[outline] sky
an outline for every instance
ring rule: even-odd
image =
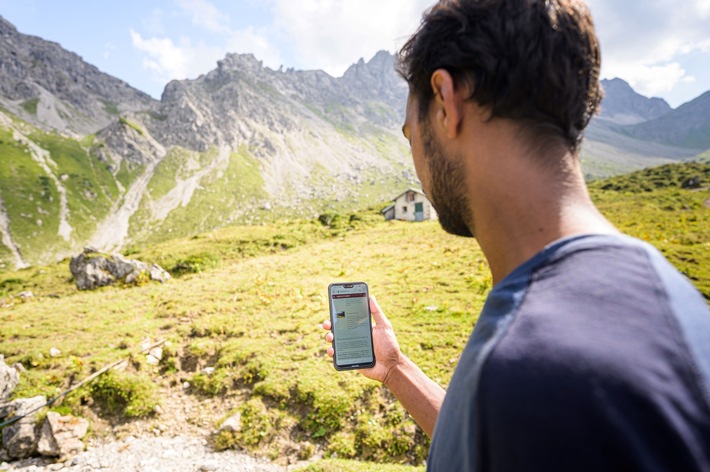
[[[418,26],[422,14],[435,0],[125,0],[119,1],[75,0],[0,0],[0,15],[15,25],[20,32],[56,42],[106,72],[157,98],[171,79],[195,78],[215,68],[216,62],[230,52],[252,53],[270,68],[322,69],[334,77],[340,77],[349,66],[363,57],[367,62],[379,49],[395,52]],[[674,108],[710,90],[710,0],[588,0],[602,45],[603,63],[602,78],[623,78],[642,95],[663,98]]]

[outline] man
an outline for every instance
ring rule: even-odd
[[[710,471],[710,311],[701,296],[653,247],[619,233],[596,209],[587,193],[578,155],[583,132],[603,96],[599,86],[600,50],[589,11],[579,0],[442,0],[424,15],[421,26],[400,52],[400,72],[411,86],[403,132],[410,142],[416,171],[447,232],[476,238],[491,267],[494,285],[446,392],[429,379],[400,351],[391,325],[375,300],[371,299],[377,365],[360,372],[387,385],[432,440],[428,470],[563,471]]]

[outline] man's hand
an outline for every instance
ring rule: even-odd
[[[392,369],[399,365],[402,361],[402,357],[398,343],[391,324],[380,308],[374,296],[370,296],[369,302],[371,311],[375,324],[372,329],[374,348],[376,363],[374,367],[358,371],[367,377],[381,382],[387,384]],[[323,329],[330,331],[332,327],[330,320],[326,320],[322,325]],[[329,332],[324,339],[331,344],[333,341],[333,333]],[[329,357],[333,357],[334,353],[333,347],[329,347],[327,351]]]

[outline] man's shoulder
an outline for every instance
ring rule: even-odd
[[[665,356],[666,349],[686,351],[690,341],[684,327],[684,319],[693,318],[697,327],[710,331],[710,312],[702,297],[686,278],[681,274],[652,246],[632,238],[619,236],[607,237],[582,238],[560,248],[530,271],[528,282],[518,304],[510,315],[511,322],[497,343],[496,352],[502,352],[506,346],[514,352],[532,350],[566,362],[577,362],[576,356],[590,356],[611,362],[618,360],[621,368],[629,367],[625,360],[641,354]],[[531,362],[530,353],[525,352],[524,358]]]
[[[476,400],[476,421],[481,437],[486,437],[488,446],[479,451],[485,458],[508,461],[501,451],[515,449],[516,453],[533,461],[550,460],[543,454],[548,444],[565,442],[569,455],[561,454],[559,463],[573,463],[576,457],[596,458],[600,470],[622,457],[637,465],[649,460],[678,465],[692,462],[679,447],[698,447],[710,440],[710,371],[707,364],[710,359],[710,311],[698,292],[652,247],[627,237],[580,239],[555,252],[529,272],[528,284],[503,333],[489,352],[481,369]],[[627,454],[634,444],[644,444],[643,448]],[[707,461],[709,457],[698,452],[696,460]],[[534,432],[522,441],[520,431]]]

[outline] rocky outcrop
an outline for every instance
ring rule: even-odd
[[[19,383],[19,373],[15,368],[7,365],[4,361],[4,356],[0,354],[0,404],[8,400]]]
[[[51,128],[82,134],[94,132],[114,121],[121,112],[150,109],[156,102],[146,94],[135,89],[123,81],[102,72],[94,66],[85,62],[80,56],[62,48],[59,44],[18,32],[14,26],[0,16],[0,98],[5,97],[7,106],[29,122]]]
[[[29,415],[2,429],[2,443],[6,453],[10,459],[19,459],[30,457],[36,451],[39,438],[37,434],[38,430],[36,417]],[[37,396],[37,397],[26,399],[18,399],[4,405],[0,406],[0,421],[6,420],[12,418],[26,415],[40,407],[47,402],[45,396]]]
[[[86,435],[89,424],[87,420],[74,417],[70,415],[62,416],[58,413],[54,412],[48,412],[41,429],[37,447],[37,452],[45,456],[59,457],[61,461],[78,454],[84,450],[84,444],[81,439]]]
[[[302,128],[314,114],[331,122],[354,128],[357,135],[359,126],[365,124],[399,128],[403,119],[408,87],[394,70],[394,56],[382,50],[369,63],[362,60],[353,66],[340,78],[335,78],[322,71],[276,71],[266,67],[251,54],[229,54],[219,62],[216,69],[194,80],[171,81],[166,87],[159,106],[147,124],[152,132],[161,142],[200,151],[216,144],[235,146],[246,144],[253,150],[265,149],[268,155],[276,151],[263,143],[267,136],[260,132],[262,128],[279,135],[285,135]]]
[[[140,261],[125,258],[119,254],[110,255],[101,253],[91,248],[86,248],[83,253],[71,259],[70,264],[70,270],[74,277],[76,286],[80,290],[91,290],[104,286],[111,285],[119,281],[128,284],[139,284],[144,281],[151,280],[163,283],[171,278],[170,274],[157,264],[149,265]]]

